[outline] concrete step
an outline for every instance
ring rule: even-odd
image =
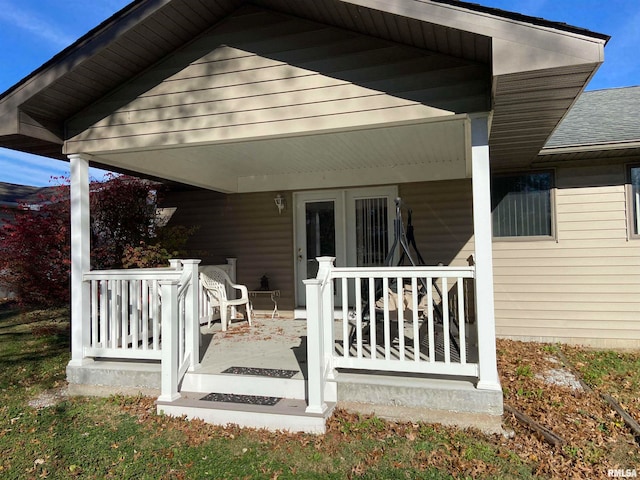
[[[422,378],[398,374],[394,376],[347,372],[340,372],[336,374],[337,390],[337,397],[340,402],[350,402],[381,405],[424,408],[433,410],[502,416],[503,403],[502,391],[488,390],[478,390],[470,379],[458,378],[437,379],[433,378]]]
[[[279,397],[302,400],[306,399],[306,381],[301,378],[280,378],[267,376],[226,374],[216,374],[192,372],[187,372],[182,383],[181,390],[185,391],[206,393],[213,392],[231,394]]]
[[[235,424],[242,427],[263,428],[273,431],[280,430],[318,434],[323,434],[326,430],[326,420],[335,408],[335,404],[330,404],[324,414],[305,413],[306,405],[305,400],[282,398],[273,405],[266,405],[254,403],[203,400],[207,395],[200,392],[194,392],[182,391],[180,398],[172,402],[157,401],[157,412],[174,416],[185,416],[189,419],[199,419],[215,425],[222,425]],[[245,400],[253,401],[255,397]]]

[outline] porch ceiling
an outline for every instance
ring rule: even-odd
[[[93,161],[105,166],[121,169],[130,169],[133,164],[139,173],[228,193],[303,189],[360,185],[369,185],[464,178],[470,175],[470,121],[467,115],[451,115],[443,118],[399,124],[395,123],[366,128],[240,142],[121,152],[105,152],[93,157]]]

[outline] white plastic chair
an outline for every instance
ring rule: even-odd
[[[208,266],[206,271],[200,273],[200,281],[209,299],[211,308],[218,307],[220,312],[222,331],[226,331],[229,323],[228,308],[244,305],[245,311],[245,317],[251,327],[252,323],[252,316],[251,305],[249,301],[247,287],[243,285],[234,284],[226,273],[222,270],[216,267]],[[229,299],[227,293],[227,286],[241,291],[241,298]]]

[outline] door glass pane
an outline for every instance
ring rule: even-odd
[[[356,259],[358,267],[378,266],[383,265],[388,251],[388,230],[387,201],[386,197],[375,198],[357,199],[355,203],[356,213]]]
[[[315,257],[324,256],[336,256],[335,237],[335,205],[333,201],[323,201],[321,202],[310,202],[305,204],[306,216],[306,224],[307,278],[315,278],[318,271],[318,263]]]

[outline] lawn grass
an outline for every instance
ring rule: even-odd
[[[107,398],[59,397],[47,403],[41,400],[64,386],[64,368],[69,359],[68,313],[62,310],[22,313],[16,310],[0,310],[0,479],[58,478],[179,479],[222,478],[235,479],[338,479],[351,478],[374,479],[461,479],[466,478],[517,479],[550,478],[549,472],[557,471],[569,474],[585,462],[579,456],[591,455],[593,465],[610,451],[597,444],[591,453],[583,444],[570,445],[567,450],[545,452],[537,439],[524,430],[517,431],[514,439],[419,423],[391,423],[372,416],[365,416],[339,411],[330,419],[327,434],[319,436],[213,426],[201,422],[156,415],[153,398],[114,396]],[[518,395],[517,389],[535,379],[529,369],[522,367],[514,377],[514,386],[505,385],[512,399]],[[558,466],[548,467],[547,462],[559,461]],[[606,469],[599,472],[606,477]]]

